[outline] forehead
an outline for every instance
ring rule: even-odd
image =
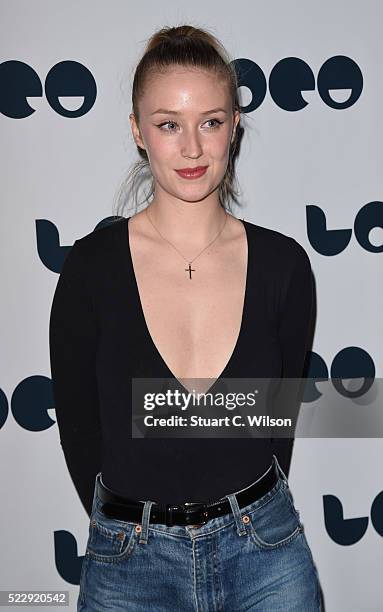
[[[228,107],[230,103],[228,88],[226,82],[214,72],[200,69],[178,66],[152,75],[148,78],[144,92],[140,102],[142,110],[149,113],[160,107],[184,112],[202,112],[212,108],[221,107]]]

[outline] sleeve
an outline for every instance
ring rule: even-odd
[[[69,472],[80,499],[88,515],[91,513],[96,474],[101,470],[102,442],[95,360],[97,341],[97,323],[86,281],[86,275],[79,242],[76,240],[65,259],[56,287],[52,303],[49,324],[49,339],[50,361],[53,396],[61,445]]]
[[[310,261],[306,252],[302,246],[294,240],[296,252],[295,260],[281,310],[278,332],[282,355],[282,379],[301,379],[296,381],[288,380],[284,385],[282,380],[275,402],[275,411],[283,416],[284,408],[287,404],[292,406],[291,410],[296,422],[299,412],[304,390],[306,374],[304,370],[305,360],[311,338],[313,315],[313,305],[314,301],[313,280]],[[273,451],[277,456],[283,470],[288,474],[290,465],[294,438],[280,438],[272,438]]]

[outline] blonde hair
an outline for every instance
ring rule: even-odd
[[[238,95],[238,82],[234,65],[223,46],[213,34],[206,30],[189,25],[181,25],[173,27],[163,27],[152,35],[147,44],[143,55],[136,68],[133,81],[132,94],[132,109],[138,124],[139,118],[138,102],[143,93],[148,79],[158,73],[163,72],[170,66],[178,65],[202,69],[210,71],[226,82],[232,103],[233,112],[241,110]],[[117,205],[116,216],[122,214],[124,208],[129,208],[130,203],[134,201],[134,212],[137,212],[141,203],[149,204],[154,192],[154,179],[151,172],[148,156],[145,150],[137,147],[141,159],[133,163],[118,190],[116,198]],[[228,165],[223,179],[219,187],[219,202],[225,208],[231,211],[231,199],[238,204],[238,191],[233,187],[237,180],[234,164],[235,158],[238,151],[239,135],[243,130],[238,123],[234,138],[230,145]],[[148,179],[150,183],[149,191],[144,190],[145,196],[143,202],[138,201],[138,193]]]

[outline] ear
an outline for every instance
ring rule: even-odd
[[[143,142],[137,122],[134,113],[131,113],[129,116],[133,138],[137,146],[145,150],[145,146]]]

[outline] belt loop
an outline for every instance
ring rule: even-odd
[[[288,481],[287,477],[281,467],[278,460],[276,455],[274,453],[273,455],[273,459],[275,466],[280,473],[283,479],[287,485],[289,484]]]
[[[93,515],[94,511],[95,511],[98,498],[97,489],[97,487],[98,481],[101,476],[101,472],[102,471],[98,472],[95,478],[94,485],[93,499],[92,504],[91,515]]]
[[[237,528],[237,532],[239,536],[246,535],[247,531],[243,523],[241,512],[238,503],[235,493],[231,493],[226,496],[228,498],[231,508],[232,512],[233,512]]]
[[[141,531],[141,535],[138,543],[147,544],[148,538],[148,532],[150,517],[150,513],[152,505],[156,502],[151,500],[144,501],[144,506],[142,516]]]

